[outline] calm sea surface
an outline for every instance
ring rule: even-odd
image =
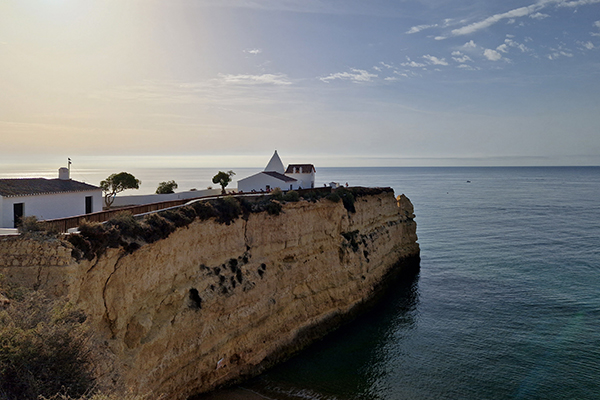
[[[414,202],[422,258],[420,275],[413,281],[398,286],[375,310],[308,349],[305,353],[274,369],[243,387],[276,399],[600,399],[600,168],[402,168],[322,169],[318,179],[361,185],[393,186],[397,194],[404,193]]]
[[[297,357],[241,387],[271,399],[379,400],[426,399],[600,399],[600,168],[530,168],[318,168],[317,185],[332,181],[354,185],[394,187],[396,194],[405,193],[414,203],[422,258],[420,274],[415,279],[398,285],[374,310],[319,342]],[[152,193],[160,181],[175,179],[182,189],[207,187],[217,170],[203,169],[179,169],[145,170],[133,171],[144,183],[140,192]],[[96,184],[111,172],[106,170],[90,170],[72,174],[74,178]],[[238,170],[236,180],[258,171],[258,169]]]

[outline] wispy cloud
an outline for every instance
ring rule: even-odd
[[[425,25],[419,25],[411,27],[406,33],[408,34],[412,34],[417,33],[430,28],[436,27],[439,25],[437,24],[431,24],[427,25],[423,24]]]
[[[558,6],[561,7],[579,7],[579,6],[595,4],[600,3],[600,0],[580,0],[570,1],[558,0]]]
[[[590,41],[586,41],[588,42],[579,42],[579,43],[583,48],[587,50],[591,50],[595,48],[596,48],[594,44]]]
[[[531,14],[529,16],[530,18],[535,19],[541,20],[546,18],[550,17],[550,15],[539,12],[535,12],[537,13]]]
[[[452,35],[459,36],[471,34],[482,29],[485,29],[495,24],[504,19],[509,19],[527,16],[539,10],[542,6],[539,4],[535,4],[529,6],[517,8],[503,13],[496,14],[477,22],[455,29],[451,31]]]
[[[559,45],[558,48],[550,48],[551,52],[547,56],[548,59],[553,60],[563,57],[569,57],[567,58],[573,57],[573,54],[570,49],[565,48],[563,45]]]
[[[453,60],[459,63],[464,64],[465,62],[472,61],[472,60],[468,55],[464,54],[459,51],[454,51],[453,50],[452,55]]]
[[[329,76],[318,78],[322,81],[328,83],[331,81],[338,79],[341,80],[347,80],[351,81],[355,83],[360,83],[371,82],[373,79],[378,77],[378,75],[367,72],[369,71],[358,69],[353,68],[348,72],[342,72],[331,74]]]
[[[408,57],[405,58],[407,58],[407,62],[401,63],[401,66],[408,67],[417,68],[426,67],[426,64],[420,63],[418,63],[412,60]]]
[[[252,55],[257,55],[263,52],[262,51],[261,49],[247,49],[243,51],[245,52],[243,53],[254,54]]]
[[[448,64],[444,58],[440,58],[427,54],[429,55],[425,55],[421,58],[424,58],[429,64],[434,65],[438,65],[447,66]]]
[[[219,79],[223,84],[248,85],[291,85],[292,83],[285,74],[269,74],[253,75],[243,74],[239,75],[223,74],[219,74]]]
[[[508,20],[509,23],[515,23],[517,18],[528,17],[535,19],[544,19],[550,16],[540,11],[550,6],[563,7],[568,7],[572,8],[582,6],[600,3],[600,0],[576,0],[572,1],[562,0],[540,0],[530,5],[513,9],[502,13],[498,13],[473,23],[452,30],[450,35],[457,36],[468,35],[476,32],[480,30],[488,28],[503,20]]]

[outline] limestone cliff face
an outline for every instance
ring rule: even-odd
[[[51,279],[36,281],[38,286],[59,287],[88,314],[90,322],[106,347],[104,379],[113,379],[137,393],[167,394],[168,398],[180,399],[256,373],[288,356],[335,326],[358,306],[374,296],[385,278],[410,261],[418,264],[419,250],[412,206],[407,198],[402,195],[397,202],[391,191],[359,198],[355,202],[356,213],[349,213],[342,204],[324,200],[314,203],[303,201],[285,204],[281,215],[273,216],[263,212],[225,225],[213,221],[197,221],[175,231],[167,238],[128,253],[121,249],[110,249],[98,259],[63,266],[64,275],[53,271]]]

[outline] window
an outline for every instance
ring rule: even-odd
[[[93,212],[93,197],[91,196],[86,196],[85,199],[85,214],[88,214]]]
[[[14,228],[17,228],[20,224],[21,220],[24,215],[24,203],[15,203],[13,206],[13,212],[14,210],[13,216],[14,224]]]

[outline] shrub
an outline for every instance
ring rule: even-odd
[[[20,222],[18,225],[18,230],[20,233],[39,232],[44,231],[44,226],[38,221],[37,217],[33,216],[26,216],[21,218]]]
[[[0,388],[0,397],[4,400],[33,400],[43,396],[54,396],[58,393],[65,396],[80,396],[89,391],[94,383],[92,376],[90,358],[89,334],[84,328],[85,315],[79,311],[74,309],[71,304],[61,300],[50,300],[42,292],[27,292],[20,300],[13,298],[9,306],[0,312]]]
[[[163,239],[169,236],[176,229],[175,225],[158,214],[156,213],[152,213],[145,218],[144,221],[143,239],[148,243],[152,243],[158,240]]]
[[[352,213],[355,213],[356,211],[354,204],[355,200],[353,193],[349,190],[344,188],[340,188],[335,191],[335,192],[341,199],[346,210]]]
[[[229,224],[240,216],[242,210],[240,204],[235,197],[228,196],[224,198],[220,198],[216,201],[215,208],[218,214],[217,217],[217,221],[221,223]]]
[[[109,247],[118,247],[120,243],[119,237],[119,233],[115,227],[111,227],[107,229],[103,224],[92,222],[85,220],[78,226],[79,234],[70,234],[67,239],[81,254],[81,256],[91,261],[94,257],[99,256]]]
[[[271,197],[276,200],[282,200],[283,198],[283,193],[282,191],[278,186],[271,191]]]
[[[106,228],[109,229],[112,227],[114,227],[120,232],[121,236],[135,239],[142,236],[142,228],[140,224],[130,212],[122,212],[117,214],[106,222]]]
[[[187,205],[180,208],[179,211],[181,213],[187,218],[191,221],[190,222],[194,220],[197,216],[196,210],[191,206],[189,205]]]
[[[185,213],[181,212],[181,208],[175,210],[166,210],[158,213],[160,216],[173,223],[177,227],[181,227],[189,225],[192,222],[193,218],[189,218]]]
[[[327,201],[328,200],[337,203],[341,200],[340,196],[337,193],[333,192],[326,196]]]
[[[269,215],[278,215],[281,213],[282,207],[281,203],[280,203],[276,201],[272,201],[267,204],[266,209]]]
[[[217,216],[217,213],[214,207],[209,203],[205,201],[197,201],[199,202],[194,202],[191,206],[195,211],[197,215],[200,220],[206,220]]]
[[[289,202],[297,202],[300,200],[300,196],[298,192],[294,190],[290,190],[283,196],[283,200]]]

